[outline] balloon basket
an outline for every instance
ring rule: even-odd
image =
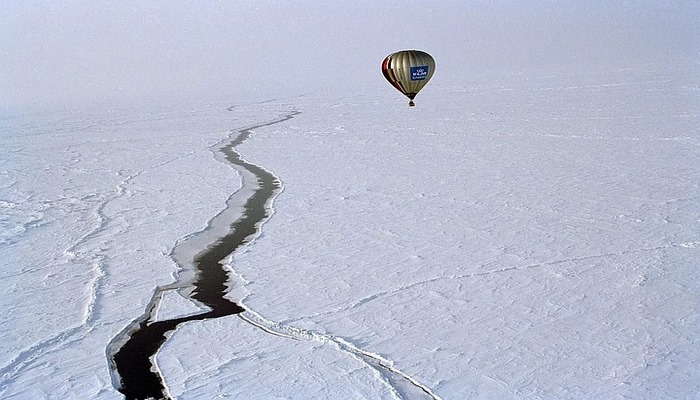
[[[408,106],[410,107],[414,107],[415,105],[415,104],[413,100],[411,100],[410,102],[409,100]]]

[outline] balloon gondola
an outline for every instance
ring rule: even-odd
[[[428,83],[435,71],[435,61],[429,54],[418,50],[402,50],[389,55],[382,61],[382,72],[385,78],[399,91],[409,98],[409,107],[415,106],[414,99],[420,90]]]

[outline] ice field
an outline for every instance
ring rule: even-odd
[[[238,129],[298,111],[293,119],[259,129],[238,149],[246,159],[276,174],[284,187],[260,236],[231,258],[231,298],[246,307],[245,320],[237,316],[186,324],[174,333],[155,358],[170,392],[176,398],[248,397],[269,398],[392,398],[402,396],[454,398],[692,398],[699,392],[698,258],[700,244],[698,190],[698,65],[645,65],[631,70],[485,78],[462,87],[432,87],[411,110],[389,92],[377,98],[312,95],[253,104],[213,105],[198,108],[119,110],[89,117],[64,113],[3,119],[2,154],[3,261],[2,398],[119,398],[112,385],[104,347],[122,328],[143,311],[155,287],[171,284],[179,268],[169,256],[177,241],[204,228],[242,184],[241,175],[214,153]],[[160,316],[193,313],[197,308],[173,291],[161,302]],[[364,352],[399,371],[393,375],[375,366]]]
[[[184,5],[78,6],[8,3],[1,6],[0,53],[0,137],[0,399],[124,399],[113,357],[139,323],[180,320],[208,311],[194,296],[195,259],[240,225],[250,198],[263,184],[245,165],[265,170],[281,188],[267,198],[255,233],[221,261],[228,276],[226,298],[244,308],[242,313],[179,324],[151,359],[166,396],[175,399],[699,399],[700,393],[700,55],[694,3],[574,2],[574,8],[491,6],[445,2],[431,6],[427,15],[396,12],[397,21],[417,22],[413,43],[436,56],[436,74],[412,106],[381,77],[381,57],[407,44],[401,29],[380,24],[393,3],[330,6],[304,0],[292,11],[272,2],[208,5],[190,15]],[[344,81],[335,60],[347,49],[364,55],[346,61],[356,80]],[[274,74],[291,57],[295,69]],[[241,70],[265,79],[242,79]],[[80,51],[56,57],[56,49]]]

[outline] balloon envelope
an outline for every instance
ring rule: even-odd
[[[398,90],[410,99],[409,105],[414,106],[413,100],[417,94],[428,82],[431,78],[435,70],[435,61],[429,54],[418,50],[404,50],[387,55],[382,64],[382,72],[385,78]]]

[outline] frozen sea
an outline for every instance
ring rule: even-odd
[[[109,360],[119,334],[145,311],[157,287],[166,289],[154,312],[160,320],[200,312],[202,307],[188,299],[187,284],[193,268],[173,255],[199,251],[193,244],[214,242],[220,233],[212,222],[227,209],[234,215],[242,204],[226,204],[253,184],[219,152],[243,129],[260,125],[237,150],[246,160],[276,175],[284,188],[270,205],[272,213],[255,239],[226,259],[230,277],[228,297],[247,309],[243,314],[182,324],[153,358],[171,397],[179,399],[245,398],[259,399],[700,399],[700,63],[681,60],[616,67],[499,72],[470,76],[458,85],[436,79],[419,95],[413,109],[393,89],[340,93],[309,92],[290,97],[171,105],[167,103],[3,115],[0,124],[0,316],[0,399],[119,399],[118,382]]]

